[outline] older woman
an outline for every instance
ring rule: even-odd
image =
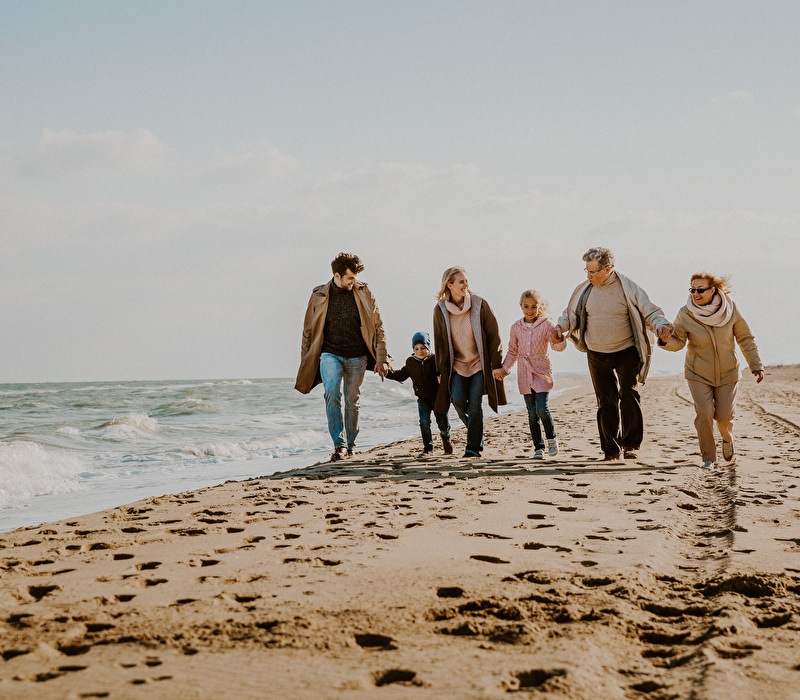
[[[464,457],[479,457],[483,449],[483,418],[482,397],[486,393],[491,408],[496,412],[498,405],[506,404],[503,381],[493,378],[492,370],[500,367],[502,362],[502,346],[497,321],[487,302],[470,291],[465,270],[461,267],[452,267],[444,272],[433,316],[434,343],[437,368],[441,379],[434,409],[436,413],[446,413],[452,402],[460,418],[467,428],[467,442]]]
[[[741,349],[752,373],[759,384],[763,379],[763,368],[754,337],[747,323],[730,296],[731,289],[727,277],[718,277],[706,271],[692,275],[688,303],[678,311],[670,341],[659,340],[659,345],[669,351],[678,351],[688,344],[685,365],[685,376],[694,401],[696,416],[694,423],[697,432],[704,469],[712,467],[716,461],[717,454],[713,426],[715,419],[722,439],[722,455],[724,460],[734,463],[733,423],[735,402],[740,372],[736,351],[737,342]]]

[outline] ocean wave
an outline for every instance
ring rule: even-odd
[[[155,433],[159,430],[159,425],[158,420],[145,413],[135,413],[114,418],[99,425],[97,429],[103,431],[106,437],[114,439],[120,439],[129,437],[132,435],[143,435]]]
[[[60,426],[62,427],[56,428],[55,432],[60,434],[65,435],[72,437],[82,438],[83,436],[80,430],[73,426]]]
[[[279,457],[296,454],[310,453],[322,449],[329,439],[328,431],[305,429],[296,431],[291,431],[266,439],[184,446],[174,452],[182,458],[220,458],[224,459],[257,457]]]
[[[36,496],[73,492],[83,488],[80,477],[86,468],[76,456],[60,451],[46,449],[34,442],[20,441],[16,442],[0,442],[0,508],[17,508],[25,505]]]
[[[153,410],[150,415],[153,416],[178,416],[191,415],[201,413],[211,413],[215,412],[214,407],[210,404],[199,399],[187,399],[185,400],[175,401],[164,403]]]

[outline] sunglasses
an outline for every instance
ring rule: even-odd
[[[690,287],[689,290],[690,294],[702,294],[713,288],[713,287],[702,288],[698,288]]]

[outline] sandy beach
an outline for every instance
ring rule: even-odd
[[[511,693],[563,698],[800,698],[800,366],[769,368],[763,385],[745,375],[739,387],[736,466],[701,471],[688,389],[682,377],[651,378],[642,391],[647,436],[637,460],[601,463],[594,417],[595,401],[588,383],[552,402],[562,453],[543,462],[533,461],[525,416],[516,414],[487,421],[485,454],[480,460],[420,455],[421,440],[398,443],[359,454],[346,463],[322,464],[272,476],[140,501],[124,507],[0,535],[0,698],[501,698]],[[455,434],[457,456],[465,438],[462,429]]]

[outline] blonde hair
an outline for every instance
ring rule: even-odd
[[[446,286],[453,281],[458,274],[464,274],[466,278],[466,270],[462,267],[458,266],[454,266],[449,268],[443,273],[442,278],[441,286],[436,296],[436,299],[449,299],[449,292]],[[469,292],[469,287],[467,287],[467,288]]]
[[[731,294],[733,290],[732,286],[730,284],[730,275],[721,276],[717,276],[708,272],[697,272],[690,277],[690,285],[692,280],[700,278],[708,280],[711,286],[712,286],[718,291],[727,295]]]
[[[549,308],[549,304],[548,303],[537,290],[532,289],[528,289],[523,291],[520,297],[520,306],[524,300],[529,299],[535,301],[538,306],[539,315],[544,316],[547,312]]]

